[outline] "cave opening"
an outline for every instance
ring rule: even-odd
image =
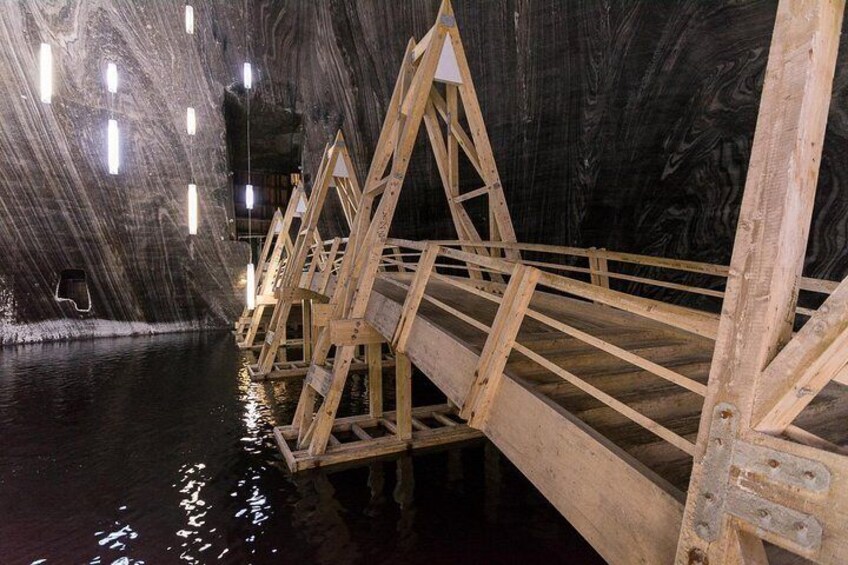
[[[303,137],[303,117],[292,108],[265,98],[259,89],[247,91],[242,88],[227,89],[224,99],[223,110],[225,122],[227,151],[231,177],[232,195],[231,222],[231,238],[250,243],[254,258],[263,244],[276,209],[285,209],[292,189],[292,176],[301,172]],[[253,206],[249,215],[245,196],[247,184],[253,184]],[[247,98],[250,94],[250,144],[248,149],[248,113]]]
[[[81,269],[65,269],[60,272],[55,294],[55,299],[60,302],[67,301],[71,303],[78,312],[89,312],[91,309],[91,299],[86,272]]]

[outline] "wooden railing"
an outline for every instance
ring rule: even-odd
[[[728,276],[728,267],[696,262],[590,249],[546,245],[475,242],[473,247],[489,249],[490,254],[469,253],[458,248],[469,247],[466,241],[417,241],[390,239],[384,248],[381,265],[381,279],[406,291],[406,297],[392,345],[397,352],[405,353],[413,322],[423,300],[485,334],[486,340],[473,386],[463,407],[463,415],[473,423],[485,419],[489,402],[490,381],[500,379],[511,351],[515,351],[670,444],[690,455],[694,454],[696,444],[555,363],[517,339],[522,320],[531,319],[702,397],[706,395],[706,385],[681,373],[547,315],[530,307],[530,298],[537,288],[555,294],[565,294],[642,316],[714,340],[719,322],[716,314],[630,294],[611,288],[610,281],[622,281],[654,286],[678,292],[722,298],[724,290],[698,286],[614,271],[611,265],[624,264],[652,267],[657,270],[684,271],[724,279]],[[498,312],[491,326],[424,292],[432,279],[498,305]],[[346,241],[337,238],[313,245],[305,270],[309,277],[321,276],[323,289],[331,275],[337,274]],[[834,282],[805,278],[800,283],[801,290],[828,294],[838,286]],[[516,261],[497,256],[503,249],[551,255],[553,259]],[[389,273],[408,273],[413,276],[408,283]],[[481,276],[471,278],[472,271]]]

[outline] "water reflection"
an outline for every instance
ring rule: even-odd
[[[493,448],[481,446],[370,463],[337,472],[312,472],[293,477],[286,473],[272,436],[272,426],[290,423],[300,392],[301,380],[251,383],[229,334],[133,338],[35,346],[0,350],[0,554],[2,563],[264,563],[457,562],[563,561],[564,556],[575,555],[580,563],[600,562],[538,493]],[[365,411],[368,390],[357,377],[342,400],[342,413]],[[394,387],[386,383],[388,404]]]

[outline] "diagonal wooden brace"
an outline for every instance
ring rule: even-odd
[[[480,429],[484,424],[491,402],[499,387],[503,371],[513,346],[541,273],[538,269],[518,263],[514,269],[498,310],[489,335],[480,356],[472,385],[461,411],[461,416],[467,419],[470,426]]]

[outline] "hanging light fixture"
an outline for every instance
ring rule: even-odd
[[[196,184],[188,184],[188,217],[189,235],[196,235],[198,228],[198,196]]]
[[[192,5],[185,5],[185,29],[187,34],[194,34],[194,11]]]
[[[253,262],[247,264],[246,283],[246,304],[248,309],[251,310],[255,308],[255,275]]]
[[[115,63],[108,63],[107,67],[106,76],[107,88],[108,92],[113,93],[117,93],[118,83],[118,75],[117,68]]]
[[[52,49],[50,45],[46,43],[41,43],[40,48],[40,96],[43,103],[51,104],[53,88],[53,64]]]
[[[114,175],[118,174],[120,165],[119,148],[119,130],[117,121],[113,119],[109,119],[108,122],[107,132],[108,148],[108,165],[109,173]]]
[[[188,135],[194,136],[196,131],[196,117],[194,108],[188,106],[186,114],[186,126]]]
[[[252,211],[254,204],[254,192],[252,184],[247,184],[245,188],[245,204],[247,209]]]
[[[248,90],[252,89],[252,68],[250,63],[244,63],[243,68],[243,76],[244,88]]]

